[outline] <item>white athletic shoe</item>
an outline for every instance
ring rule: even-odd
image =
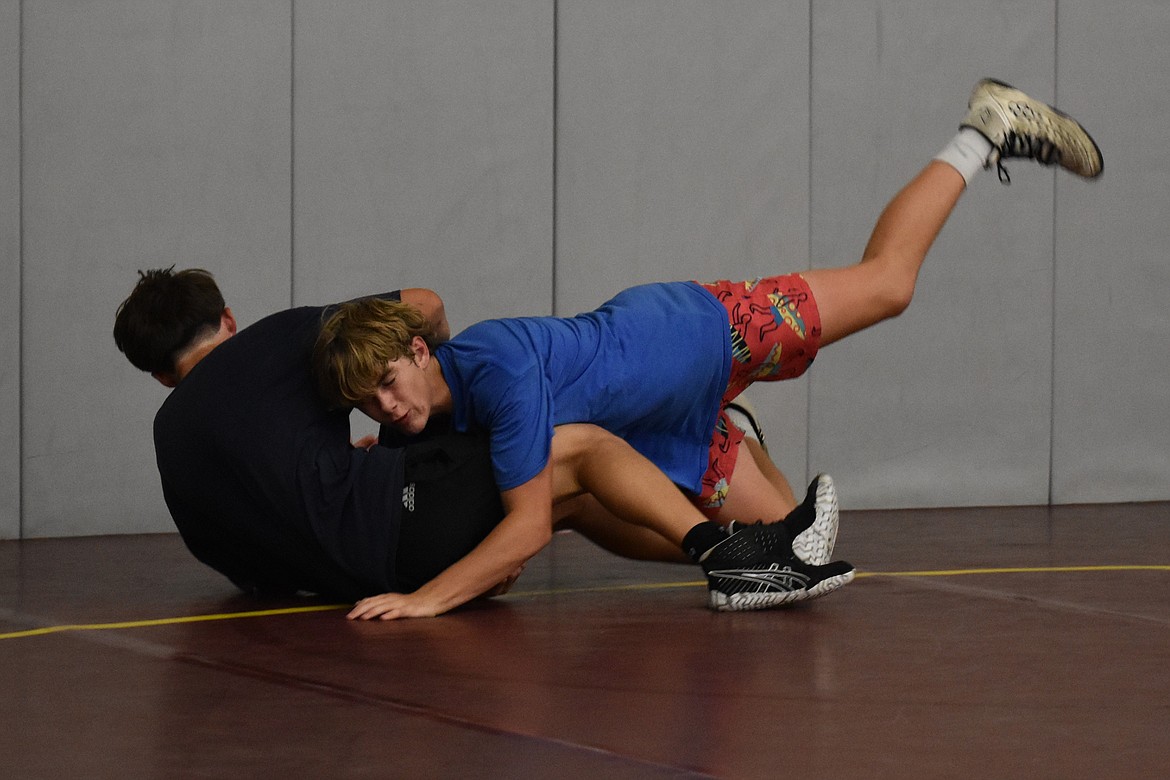
[[[1026,94],[1005,83],[986,78],[975,86],[969,102],[969,113],[959,127],[970,127],[985,136],[994,148],[984,167],[997,166],[1001,182],[1010,183],[1010,177],[1001,162],[1009,158],[1031,158],[1044,165],[1058,165],[1079,176],[1092,179],[1100,176],[1103,170],[1103,159],[1099,148],[1092,138],[1077,121],[1051,106],[1031,98]]]

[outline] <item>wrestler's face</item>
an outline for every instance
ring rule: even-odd
[[[432,401],[425,369],[432,357],[423,344],[422,354],[417,350],[412,355],[389,361],[375,394],[358,404],[358,408],[372,419],[382,424],[388,425],[407,435],[417,434],[425,428],[432,409]],[[416,339],[421,345],[423,340]]]

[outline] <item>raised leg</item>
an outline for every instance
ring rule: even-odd
[[[965,180],[955,168],[943,162],[932,161],[890,201],[877,221],[861,261],[855,265],[839,268],[817,269],[802,273],[816,301],[822,328],[822,347],[903,312],[912,300],[919,271],[929,250],[965,189]]]
[[[903,312],[912,299],[918,274],[926,255],[964,191],[967,179],[983,167],[997,166],[1002,182],[1011,181],[1002,165],[1004,159],[1032,159],[1044,165],[1059,165],[1075,175],[1090,179],[1100,177],[1103,167],[1101,152],[1090,135],[1074,119],[1002,82],[986,79],[975,86],[958,136],[887,205],[877,222],[860,264],[842,268],[816,269],[803,274],[811,289],[821,315],[823,346]],[[974,142],[963,134],[983,136]],[[976,149],[987,150],[985,160]]]

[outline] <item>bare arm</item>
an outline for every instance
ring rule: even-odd
[[[408,288],[400,291],[402,302],[409,304],[420,310],[427,319],[433,330],[438,341],[445,342],[450,338],[450,329],[446,316],[443,301],[437,293],[425,288]]]
[[[514,574],[518,568],[547,545],[552,534],[552,468],[550,463],[533,479],[515,488],[501,492],[505,513],[503,520],[475,549],[412,594],[387,593],[359,601],[347,616],[352,619],[393,619],[407,617],[426,617],[441,614],[491,590]]]

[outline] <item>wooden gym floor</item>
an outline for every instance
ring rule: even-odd
[[[862,572],[852,585],[821,600],[785,610],[739,614],[712,614],[697,568],[633,563],[610,557],[573,535],[559,534],[507,597],[436,619],[381,623],[349,623],[340,607],[316,601],[261,602],[234,595],[232,586],[191,559],[175,535],[0,542],[0,776],[16,778],[684,777],[773,778],[1129,778],[1170,776],[1170,504],[844,513],[837,551]]]

